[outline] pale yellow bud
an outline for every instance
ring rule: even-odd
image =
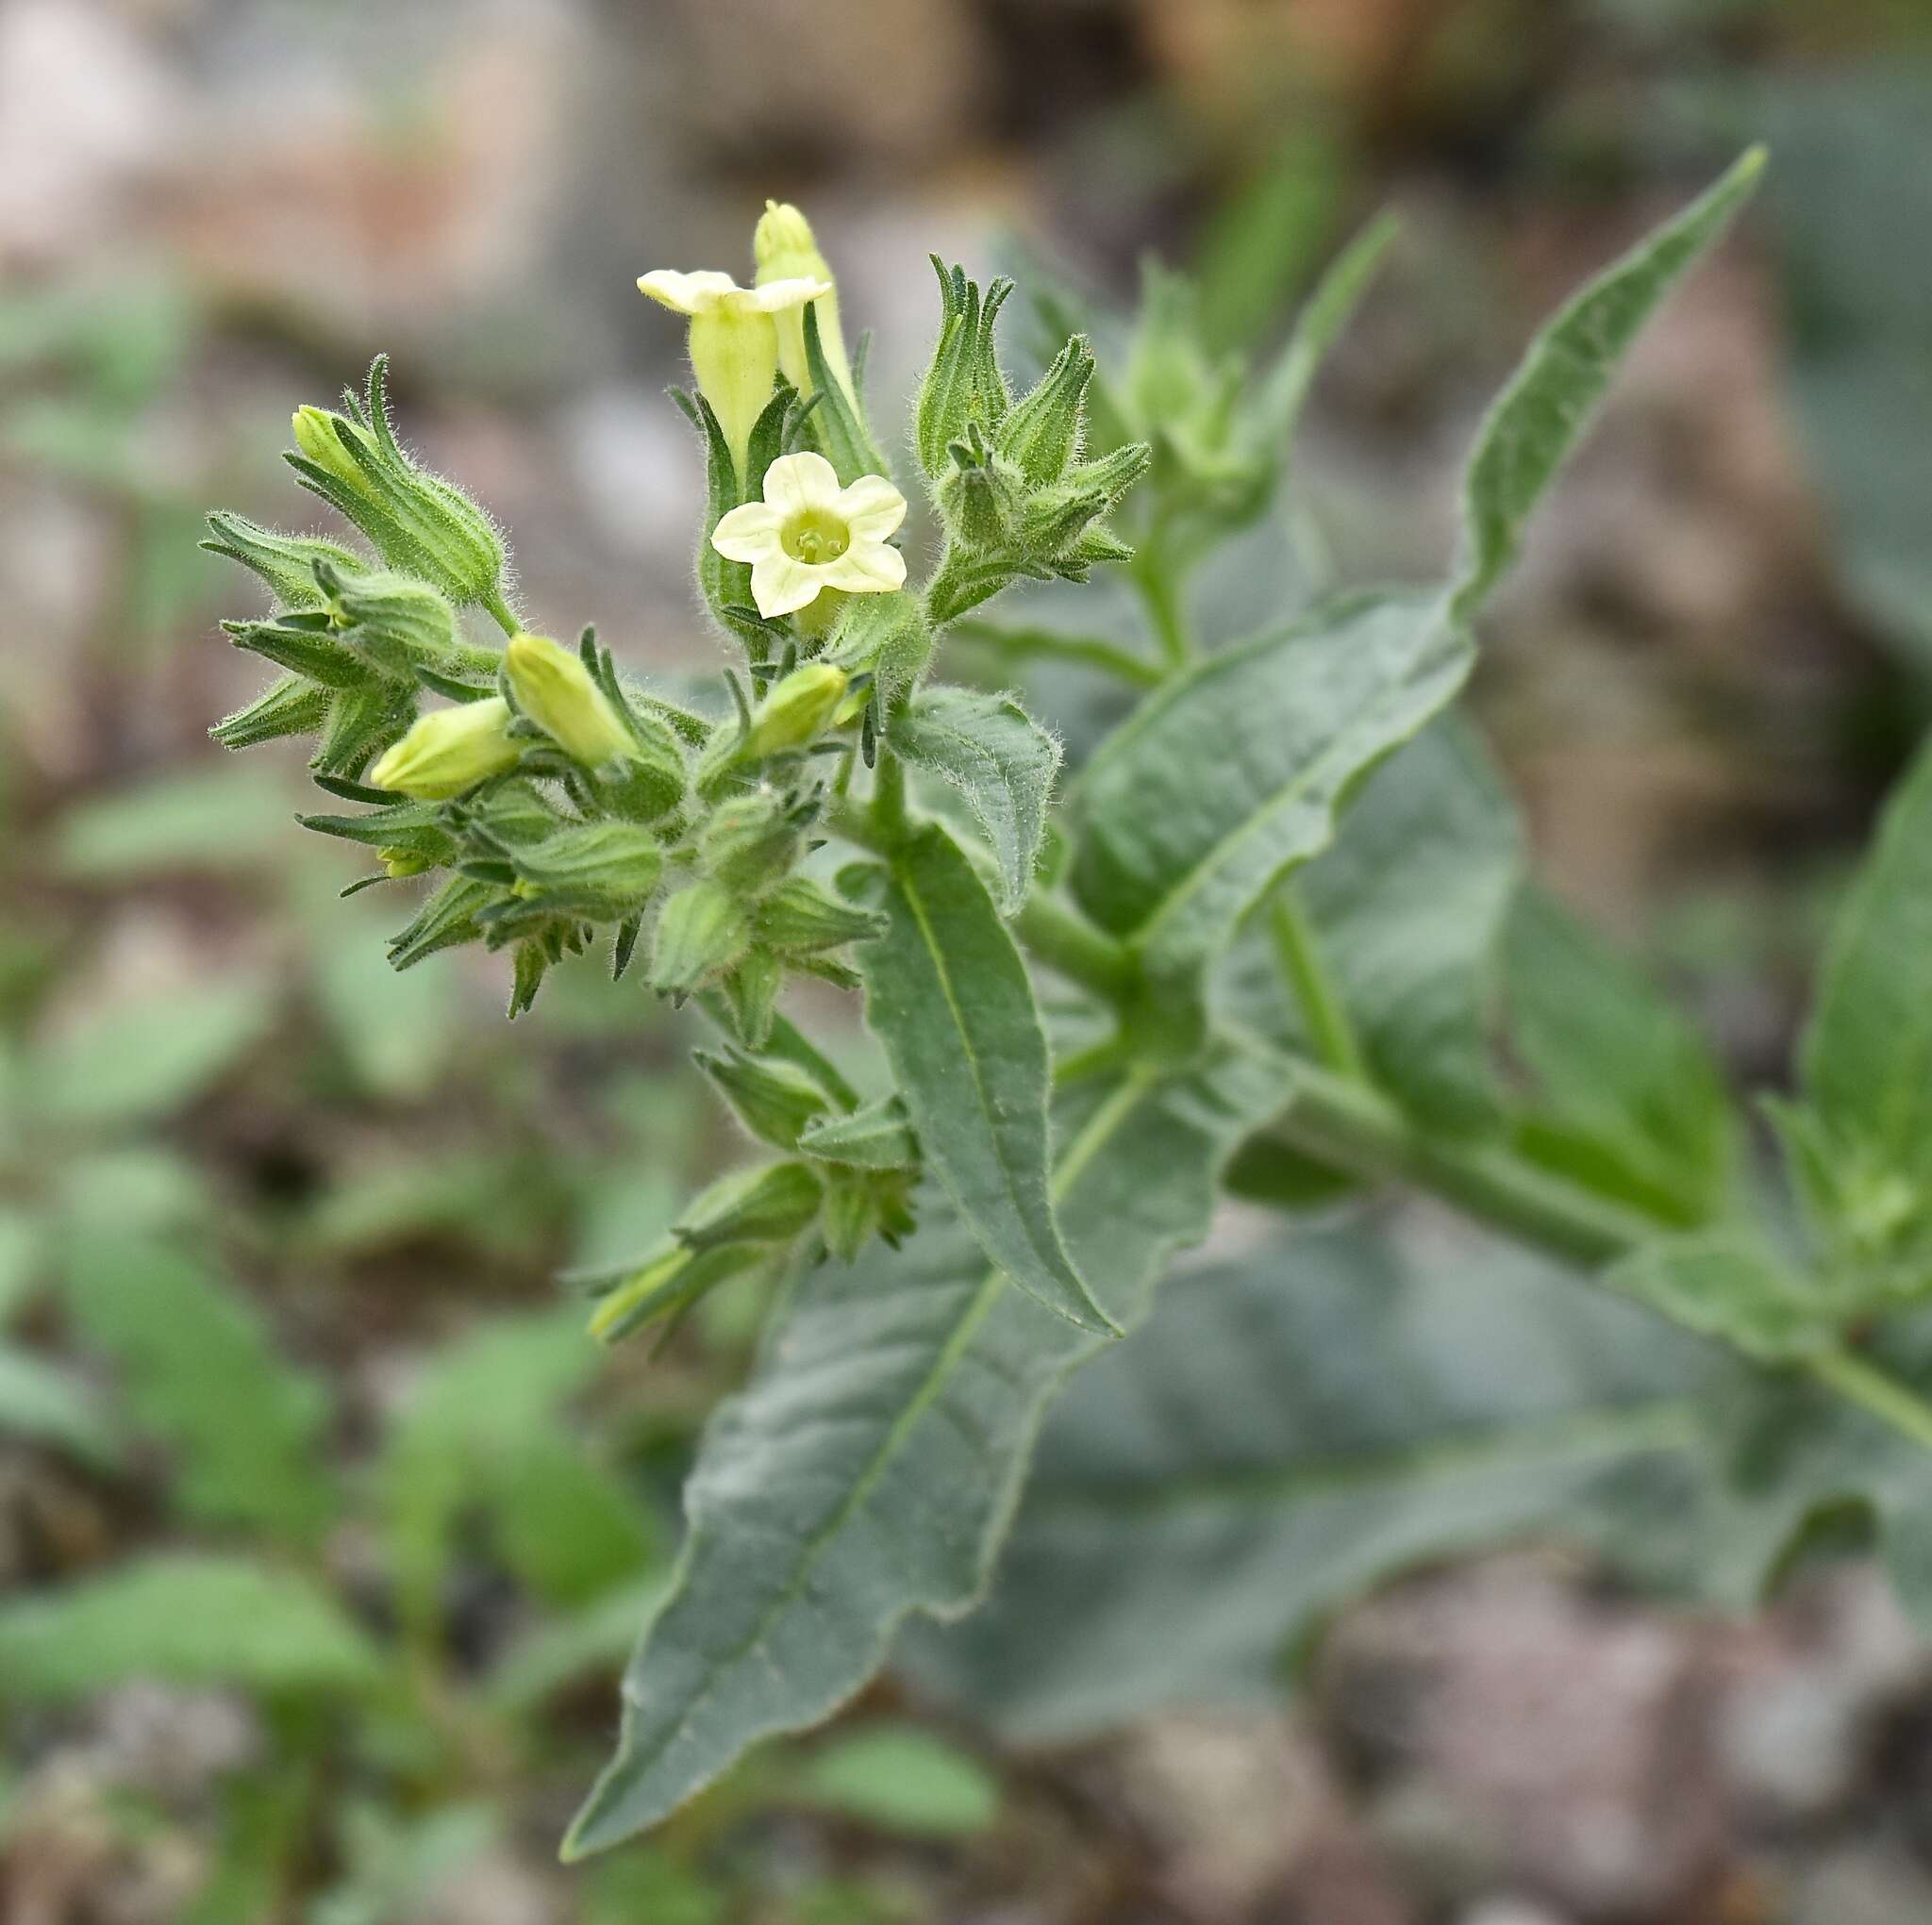
[[[772,689],[760,707],[742,750],[747,756],[762,756],[804,748],[815,740],[841,706],[848,689],[847,672],[830,663],[817,662],[799,667]]]
[[[850,400],[857,403],[841,325],[839,299],[832,271],[818,247],[811,227],[801,210],[794,205],[769,200],[754,232],[755,285],[799,279],[833,284],[831,290],[808,304],[815,314],[826,363]],[[803,307],[786,309],[775,316],[779,367],[801,396],[808,397],[813,390],[806,357]]]
[[[425,801],[453,798],[515,765],[521,754],[521,746],[508,733],[511,718],[508,703],[499,696],[425,714],[380,757],[367,777],[372,785]]]
[[[294,412],[291,426],[297,448],[306,458],[351,489],[367,493],[370,478],[341,440],[336,423],[343,419],[315,406],[305,406]],[[351,434],[360,433],[353,423],[342,423]]]
[[[522,632],[509,639],[504,663],[520,709],[575,759],[591,769],[636,753],[636,740],[579,656],[551,639]]]

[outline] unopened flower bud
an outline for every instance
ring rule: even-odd
[[[310,406],[297,410],[292,423],[297,453],[288,457],[305,486],[339,510],[363,533],[391,568],[432,583],[459,605],[481,602],[500,608],[506,555],[495,527],[481,508],[454,486],[419,467],[397,443],[387,411],[387,359],[376,357],[356,420]]]
[[[432,860],[425,855],[403,848],[384,847],[377,850],[377,855],[389,878],[392,880],[402,879],[425,872],[434,866]]]
[[[754,893],[775,886],[796,863],[802,848],[802,834],[785,799],[768,788],[726,798],[717,805],[699,835],[698,858],[707,873],[741,892]]]
[[[835,279],[805,216],[794,205],[769,200],[753,234],[757,286],[799,279],[825,283],[829,290],[810,302],[775,314],[780,370],[802,397],[809,397],[813,390],[804,337],[804,316],[808,306],[815,315],[825,364],[856,407],[852,378],[843,340]]]
[[[1014,463],[994,453],[974,423],[966,440],[949,444],[950,466],[936,484],[936,501],[949,531],[962,546],[979,556],[1008,550],[1018,535],[1024,504],[1023,475]]]
[[[326,562],[344,577],[365,570],[368,564],[345,547],[318,538],[291,536],[263,526],[242,515],[217,511],[208,516],[208,538],[200,544],[203,549],[237,561],[256,573],[271,589],[278,606],[289,610],[319,609],[325,598],[315,578],[314,562]]]
[[[928,478],[937,484],[949,466],[948,445],[965,438],[972,423],[991,431],[1005,418],[1011,399],[995,353],[993,335],[995,317],[1015,285],[1005,276],[992,281],[983,293],[958,265],[948,270],[936,257],[933,264],[940,277],[942,305],[941,332],[916,402],[914,438],[921,463]]]
[[[827,1117],[804,1129],[797,1147],[823,1160],[874,1170],[914,1168],[919,1163],[919,1147],[901,1099],[895,1095],[875,1101],[848,1115]]]
[[[314,570],[337,636],[391,678],[413,684],[417,666],[448,672],[461,666],[455,611],[444,595],[425,582],[403,573],[360,570],[345,575],[325,560]],[[480,658],[470,665],[479,669],[485,665]]]
[[[807,1163],[789,1161],[727,1175],[703,1191],[674,1228],[673,1235],[688,1248],[700,1251],[741,1242],[768,1243],[786,1242],[808,1227],[817,1216],[822,1194],[819,1177]]]
[[[667,899],[658,917],[654,944],[651,987],[679,1004],[724,974],[742,956],[751,939],[747,917],[733,892],[721,882],[707,877],[687,885]]]
[[[1085,396],[1096,366],[1085,336],[1074,336],[1031,391],[1015,404],[997,430],[996,451],[1015,464],[1027,483],[1037,488],[1058,481],[1078,455],[1083,438]]]
[[[367,777],[372,785],[425,800],[441,800],[457,796],[517,764],[522,747],[509,733],[511,718],[508,705],[500,696],[425,714],[379,759]]]
[[[1147,467],[1151,452],[1146,443],[1131,443],[1097,460],[1074,465],[1061,481],[1036,493],[1027,503],[1024,527],[1024,544],[1029,554],[1051,562],[1065,557],[1091,525],[1111,512]]]
[[[808,747],[827,726],[844,698],[850,678],[842,668],[822,661],[802,665],[773,687],[760,705],[742,751],[746,757],[758,758]]]
[[[599,821],[564,828],[536,843],[510,847],[509,858],[526,895],[547,907],[570,911],[594,921],[620,921],[641,910],[656,888],[662,867],[662,851],[647,831],[631,822]]]
[[[549,638],[521,632],[510,639],[504,656],[505,667],[520,709],[576,760],[591,769],[637,753],[637,740],[580,657]]]
[[[214,740],[229,749],[241,749],[285,737],[317,733],[325,723],[330,700],[328,689],[295,672],[280,676],[265,692],[251,703],[223,719],[208,731]]]
[[[694,1057],[748,1131],[760,1140],[786,1151],[795,1149],[800,1131],[816,1118],[828,1114],[831,1104],[825,1093],[805,1070],[787,1061],[751,1058],[736,1052],[722,1056],[701,1052]]]
[[[778,998],[785,980],[784,963],[768,948],[755,943],[720,983],[727,1024],[736,1040],[747,1050],[759,1051],[768,1046],[774,1026]]]
[[[790,876],[761,900],[755,920],[759,940],[783,955],[813,954],[882,935],[887,927],[886,918],[876,912],[850,904],[807,876]]]

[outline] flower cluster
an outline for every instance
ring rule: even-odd
[[[705,607],[741,656],[716,683],[718,701],[677,702],[624,675],[589,628],[574,649],[529,629],[512,605],[505,543],[487,513],[405,452],[391,425],[384,359],[339,412],[301,407],[289,461],[302,484],[339,512],[367,547],[212,514],[207,546],[249,568],[273,594],[269,614],[223,624],[232,640],[282,672],[266,692],[212,731],[229,747],[308,735],[317,785],[354,809],[304,816],[308,827],[371,848],[378,865],[356,888],[425,877],[429,888],[390,945],[399,970],[460,943],[510,953],[512,1016],[529,1007],[552,966],[605,937],[618,977],[634,966],[673,1004],[695,999],[730,1042],[702,1063],[750,1135],[785,1157],[699,1199],[664,1248],[608,1286],[596,1326],[608,1333],[679,1308],[719,1281],[791,1251],[809,1226],[839,1255],[907,1229],[920,1154],[902,1111],[843,1100],[818,1059],[776,1051],[782,989],[797,974],[855,986],[847,953],[883,926],[813,872],[807,858],[839,823],[857,768],[870,767],[928,667],[937,629],[1012,579],[1084,572],[1130,554],[1104,520],[1147,460],[1144,446],[1082,460],[1091,355],[1075,339],[1016,404],[993,351],[1001,282],[985,298],[957,269],[943,278],[941,337],[916,409],[916,442],[948,539],[938,569],[915,589],[900,544],[908,507],[866,416],[864,340],[847,356],[835,278],[797,208],[770,203],[753,236],[754,285],[716,271],[645,273],[640,290],[684,319],[695,391],[676,397],[704,440],[708,490],[697,578]],[[464,625],[474,608],[502,631],[485,639]]]

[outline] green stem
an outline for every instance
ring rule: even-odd
[[[1920,1445],[1932,1450],[1932,1406],[1860,1354],[1837,1349],[1807,1359],[1807,1367],[1821,1382]]]
[[[1416,1124],[1397,1105],[1370,1087],[1313,1065],[1297,1065],[1289,1108],[1274,1132],[1304,1153],[1370,1181],[1406,1181],[1457,1205],[1468,1214],[1565,1259],[1593,1267],[1613,1260],[1658,1234],[1659,1227],[1646,1218],[1526,1162],[1505,1147],[1437,1137]]]
[[[951,634],[958,640],[991,648],[1005,657],[1018,661],[1041,658],[1072,662],[1094,669],[1130,685],[1150,689],[1166,679],[1160,668],[1099,637],[1070,635],[1041,627],[1008,629],[990,621],[963,617],[952,625]]]
[[[493,587],[482,594],[481,604],[508,635],[512,638],[522,632],[522,624],[510,610],[500,589]]]
[[[1314,931],[1302,910],[1291,881],[1278,886],[1270,912],[1271,929],[1283,973],[1300,1007],[1316,1058],[1344,1077],[1365,1083],[1371,1080],[1354,1025],[1325,966]]]
[[[1192,645],[1187,633],[1180,584],[1165,556],[1157,530],[1138,551],[1131,568],[1163,658],[1171,671],[1184,667],[1192,657]]]
[[[876,767],[871,817],[884,847],[889,849],[903,840],[908,827],[906,783],[904,765],[891,750],[881,747]]]
[[[1326,1067],[1298,1064],[1287,1112],[1274,1125],[1275,1134],[1307,1155],[1374,1183],[1403,1182],[1427,1192],[1519,1241],[1588,1270],[1597,1270],[1673,1228],[1526,1161],[1503,1145],[1437,1137],[1372,1087]],[[1055,898],[1034,895],[1015,918],[1015,931],[1029,950],[1062,975],[1118,1005],[1133,994],[1141,979],[1133,952]],[[1921,1447],[1932,1450],[1932,1405],[1863,1355],[1839,1348],[1804,1360],[1803,1368],[1819,1381]],[[890,846],[878,823],[847,801],[832,819],[837,831],[860,846],[881,852]]]

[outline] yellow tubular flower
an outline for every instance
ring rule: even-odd
[[[887,543],[905,517],[907,502],[890,481],[879,475],[861,475],[848,488],[841,489],[835,469],[822,456],[808,452],[779,457],[766,470],[762,503],[746,503],[724,516],[711,535],[712,545],[724,557],[752,565],[752,594],[761,615],[773,619],[805,608],[826,589],[853,593],[886,593],[903,587],[907,573],[904,556]]]
[[[829,281],[808,278],[775,280],[748,290],[722,272],[682,273],[658,269],[640,277],[637,284],[642,293],[690,319],[689,350],[697,385],[716,415],[741,474],[750,433],[771,395],[778,366],[778,338],[774,317],[795,312],[807,302],[830,292]]]
[[[521,632],[508,640],[504,664],[520,708],[575,759],[592,770],[617,758],[634,756],[637,741],[577,655],[549,638]]]
[[[815,312],[822,347],[831,372],[856,407],[858,403],[842,337],[837,289],[830,267],[819,250],[810,225],[796,206],[769,200],[754,233],[755,280],[760,288],[796,278],[824,281],[828,290],[811,303],[786,309],[775,316],[780,369],[801,396],[809,397],[813,387],[807,365],[804,331],[806,305]]]
[[[492,697],[421,716],[402,738],[390,747],[368,773],[369,784],[420,800],[443,800],[455,797],[517,764],[522,747],[508,733],[511,717],[507,701]]]

